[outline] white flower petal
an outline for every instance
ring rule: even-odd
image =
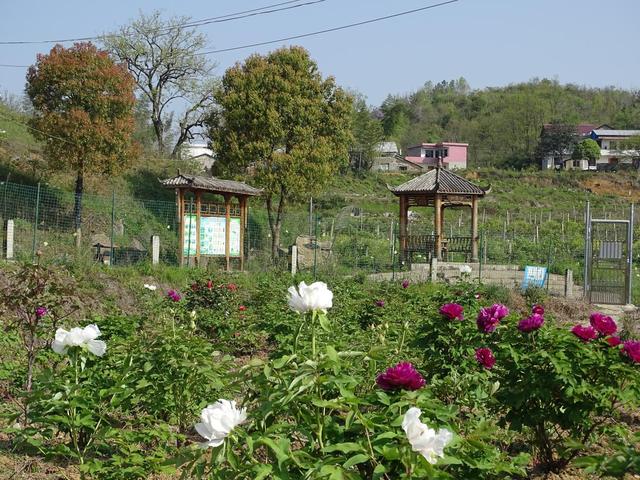
[[[419,420],[422,411],[414,406],[406,412],[402,423],[402,427],[413,450],[419,453],[431,464],[435,464],[439,458],[444,457],[444,449],[453,437],[453,433],[446,429],[439,429],[437,433]]]
[[[94,340],[101,335],[101,333],[98,327],[94,324],[91,324],[83,328],[83,334],[85,341]]]
[[[54,340],[51,346],[54,352],[61,354],[65,353],[66,349],[66,347],[64,343],[57,340]]]
[[[101,357],[105,354],[107,346],[105,342],[100,340],[89,340],[87,343],[87,347],[90,352],[96,356]]]
[[[235,401],[221,399],[214,404],[209,405],[201,411],[201,422],[194,426],[199,435],[209,441],[200,445],[206,448],[219,446],[235,427],[246,420],[246,409],[237,409]]]

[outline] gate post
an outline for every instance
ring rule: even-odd
[[[627,258],[626,273],[627,281],[626,304],[632,304],[632,286],[633,272],[632,267],[633,257],[632,253],[633,245],[634,214],[634,204],[632,203],[630,207],[630,214],[628,227],[627,234]]]
[[[585,224],[584,255],[583,278],[583,296],[587,299],[589,292],[589,275],[590,271],[589,264],[591,261],[591,219],[590,204],[587,200],[585,210]]]

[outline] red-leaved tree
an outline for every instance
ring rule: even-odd
[[[89,174],[112,174],[129,166],[135,155],[135,147],[132,138],[134,127],[133,109],[135,100],[134,93],[135,82],[124,66],[116,64],[105,51],[100,50],[90,43],[76,43],[70,49],[56,44],[48,54],[38,55],[36,64],[30,67],[27,76],[26,91],[34,106],[35,114],[31,121],[36,137],[44,142],[44,155],[50,167],[56,170],[73,170],[76,175],[74,218],[75,228],[80,229],[82,221],[82,200],[84,177]]]

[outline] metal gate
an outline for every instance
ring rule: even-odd
[[[587,203],[586,211],[585,248],[585,261],[584,282],[585,295],[591,303],[614,304],[622,305],[631,303],[631,284],[634,208],[631,204],[629,220],[596,219],[592,218],[589,203]]]

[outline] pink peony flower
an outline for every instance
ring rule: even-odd
[[[174,302],[179,302],[181,299],[181,295],[177,292],[174,290],[169,290],[167,293],[167,297],[173,301]]]
[[[490,333],[494,331],[499,323],[500,320],[496,317],[492,315],[491,308],[482,308],[478,314],[477,319],[477,324],[478,330],[484,333]]]
[[[541,328],[544,323],[544,319],[542,315],[534,313],[530,316],[526,318],[521,320],[518,324],[518,329],[522,332],[526,333],[531,332],[540,328]]]
[[[209,290],[213,288],[213,282],[210,280],[208,280],[207,283],[207,287]]]
[[[595,328],[600,335],[606,336],[613,335],[617,330],[617,326],[614,320],[610,316],[606,316],[599,312],[593,312],[590,317],[590,322],[591,326]]]
[[[491,308],[492,316],[500,320],[509,315],[509,308],[502,304],[494,304]]]
[[[490,348],[477,348],[475,354],[475,358],[483,367],[487,369],[491,369],[494,365],[496,360]]]
[[[387,391],[404,389],[405,390],[417,390],[423,387],[426,383],[424,379],[411,363],[407,362],[402,362],[394,366],[389,368],[383,373],[379,374],[376,380],[377,385],[382,389]]]
[[[592,326],[588,326],[576,325],[571,330],[571,332],[583,341],[588,342],[598,337],[598,332]]]
[[[247,307],[243,305],[240,305],[239,308],[240,311],[246,311]]]
[[[36,317],[39,319],[43,317],[48,314],[48,310],[46,307],[40,306],[41,307],[37,307],[35,313]]]
[[[402,285],[401,283],[402,288],[406,289],[407,288],[408,288],[410,284],[408,280],[404,279],[406,280],[403,280]]]
[[[376,306],[379,307],[384,307],[385,305],[385,301],[383,300],[377,300],[375,303]]]
[[[615,347],[620,345],[622,342],[622,340],[617,336],[612,336],[605,339],[605,340],[611,347]]]
[[[532,312],[533,314],[544,315],[544,310],[543,306],[537,304],[532,306]]]
[[[463,307],[456,303],[449,303],[441,306],[439,310],[439,313],[444,316],[450,320],[457,320],[462,321],[464,318],[463,311]]]
[[[230,283],[227,285],[227,289],[231,291],[236,291],[238,288],[236,284],[234,283]]]
[[[628,340],[623,343],[623,347],[621,351],[625,355],[631,359],[635,363],[640,363],[640,341],[632,340]]]

